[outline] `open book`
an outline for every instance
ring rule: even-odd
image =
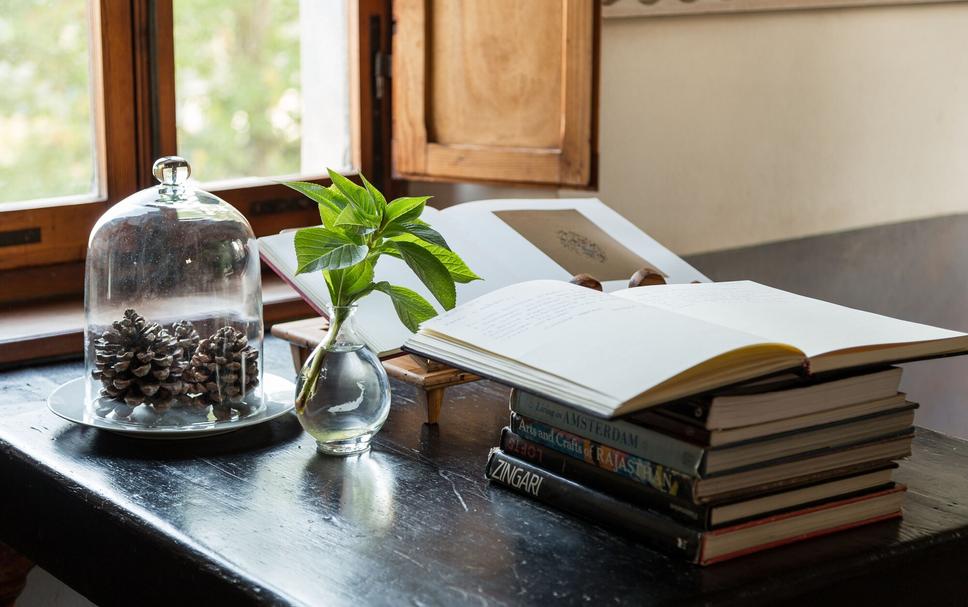
[[[559,281],[539,280],[512,285],[480,297],[424,323],[416,335],[407,341],[403,349],[462,368],[604,417],[612,417],[723,386],[798,367],[811,373],[968,352],[968,334],[912,323],[804,297],[748,281],[639,287],[603,293]]]
[[[669,283],[706,282],[707,278],[597,199],[524,199],[482,201],[461,204],[442,210],[426,207],[422,218],[443,235],[452,249],[484,280],[457,286],[458,305],[501,287],[524,281],[543,278],[567,281],[576,273],[590,273],[601,281],[607,291],[626,286],[631,275],[645,265],[662,274]],[[261,256],[270,267],[297,290],[323,316],[330,297],[321,272],[296,275],[297,261],[294,249],[294,232],[259,238]],[[388,297],[376,292],[359,302],[356,327],[369,348],[382,356],[395,353],[411,334],[399,321]],[[376,267],[375,278],[415,290],[432,303],[434,298],[400,259],[383,256]]]

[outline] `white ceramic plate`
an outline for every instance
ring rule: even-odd
[[[235,421],[217,421],[180,427],[153,427],[106,419],[88,412],[85,406],[85,378],[81,377],[70,381],[57,388],[48,398],[48,407],[55,415],[72,422],[133,437],[153,439],[188,439],[216,435],[259,424],[281,416],[293,409],[295,387],[293,383],[274,374],[264,373],[263,378],[264,399],[266,405],[261,412]]]

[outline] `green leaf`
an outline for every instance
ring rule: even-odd
[[[295,182],[283,182],[284,185],[294,190],[299,192],[312,200],[320,204],[326,204],[338,212],[349,202],[336,188],[323,186],[315,183],[297,181]]]
[[[360,173],[360,177],[365,187],[383,213],[385,207],[387,206],[387,202],[383,194],[368,181],[362,173]]]
[[[411,234],[422,240],[450,250],[450,248],[444,237],[423,221],[418,219],[402,223],[396,222],[385,230],[384,235],[387,239],[404,234]]]
[[[446,310],[452,309],[456,304],[456,292],[454,280],[445,266],[431,253],[419,245],[405,241],[401,242],[393,241],[393,246],[397,248],[405,262]]]
[[[361,215],[355,206],[351,204],[345,207],[336,218],[334,222],[334,226],[357,226],[369,230],[373,228],[371,221]]]
[[[385,240],[377,247],[376,252],[380,255],[387,255],[398,258],[402,259],[402,255],[400,253],[395,247],[392,240]]]
[[[322,225],[329,228],[333,228],[337,226],[337,220],[339,215],[339,211],[334,211],[329,207],[320,202],[318,205],[319,214]]]
[[[384,225],[388,226],[394,223],[405,223],[420,217],[426,202],[430,197],[407,197],[397,198],[388,204],[384,217]]]
[[[450,247],[442,235],[428,225],[421,223],[410,222],[402,226],[406,233],[411,234],[424,241],[441,247],[450,251]]]
[[[295,235],[295,247],[298,263],[297,274],[320,270],[335,270],[348,267],[364,259],[368,252],[368,247],[357,243],[343,233],[323,227],[314,227],[298,230]]]
[[[366,227],[375,229],[381,225],[383,214],[383,209],[379,207],[370,192],[364,187],[358,185],[333,170],[329,169],[329,175],[337,189],[350,200],[350,206],[355,208],[357,218],[365,223],[352,225],[362,225]]]
[[[417,293],[404,287],[392,285],[384,281],[375,284],[373,288],[389,295],[400,320],[410,331],[416,332],[421,323],[437,315],[436,309]]]
[[[318,204],[320,217],[324,226],[332,228],[341,210],[348,204],[348,200],[335,188],[329,188],[315,183],[299,181],[295,182],[283,182],[284,185],[304,195]]]
[[[391,238],[396,242],[411,242],[422,247],[434,255],[447,269],[452,279],[457,283],[467,283],[477,280],[482,280],[480,276],[476,275],[457,254],[450,250],[445,248],[425,241],[416,237],[411,234],[404,234]]]
[[[353,182],[341,174],[331,169],[327,169],[328,174],[334,185],[342,194],[346,196],[348,200],[360,203],[365,199],[369,200],[369,196],[365,188]]]
[[[333,305],[338,306],[348,305],[354,297],[371,285],[374,275],[374,264],[368,260],[343,269],[325,271],[324,276],[328,284]]]

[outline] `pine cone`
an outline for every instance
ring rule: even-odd
[[[187,368],[183,375],[183,379],[185,383],[185,393],[178,397],[178,407],[193,414],[201,414],[206,412],[210,404],[205,394],[193,394],[194,390],[194,385],[189,381],[190,372]]]
[[[241,404],[245,395],[258,384],[258,351],[250,346],[244,333],[227,325],[221,328],[212,336],[199,342],[198,347],[184,376],[189,383],[188,393],[195,395],[202,395],[217,408]]]
[[[149,404],[159,411],[167,410],[177,396],[185,392],[186,387],[181,377],[187,364],[175,338],[157,323],[151,323],[132,309],[124,311],[124,318],[116,322],[95,341],[95,369],[91,375],[102,382],[101,395],[124,403],[132,407],[142,404]]]
[[[199,335],[190,321],[180,321],[171,325],[169,331],[176,340],[178,347],[182,349],[184,355],[183,357],[186,362],[189,360],[196,350],[200,339]]]

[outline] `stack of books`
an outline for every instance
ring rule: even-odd
[[[488,478],[548,504],[633,535],[702,564],[714,563],[767,548],[901,515],[902,485],[891,482],[895,461],[910,454],[915,407],[898,389],[902,369],[892,367],[860,374],[806,382],[799,378],[780,378],[650,408],[618,420],[604,420],[524,391],[512,391],[510,424],[502,433],[500,448],[493,451],[487,467]]]
[[[891,481],[895,462],[910,454],[916,405],[898,391],[902,371],[893,363],[968,352],[968,335],[843,307],[749,282],[644,287],[605,294],[556,281],[533,281],[499,289],[424,323],[403,348],[512,386],[511,421],[489,459],[486,474],[493,482],[705,565],[783,544],[900,516],[905,487]]]

